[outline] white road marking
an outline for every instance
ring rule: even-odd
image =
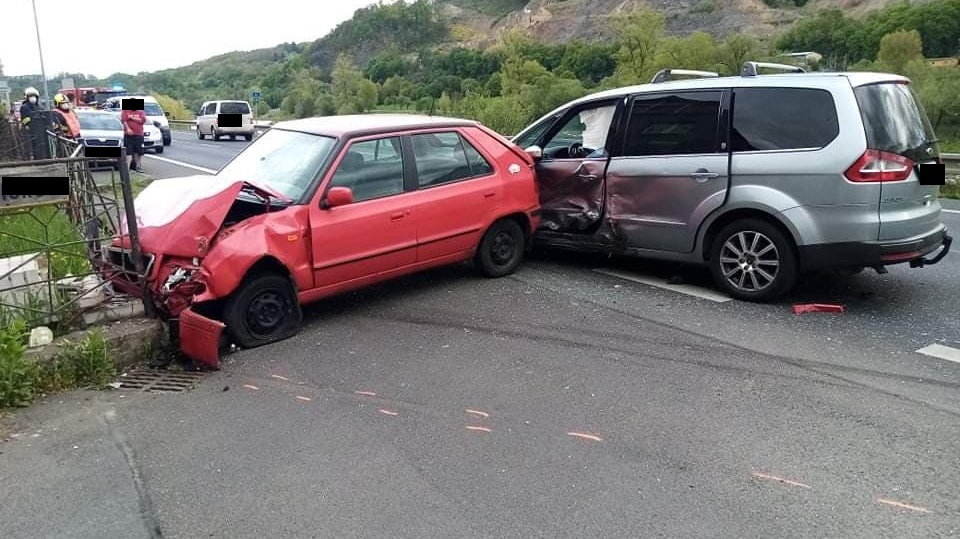
[[[960,349],[953,348],[935,343],[915,351],[921,354],[957,363],[960,363]]]
[[[154,155],[144,155],[144,157],[157,160],[163,162],[195,170],[206,173],[211,175],[216,174],[217,171],[212,169],[206,168],[179,161]]]
[[[960,210],[956,210],[948,209],[941,208],[941,209],[943,212],[960,214]]]
[[[715,291],[694,285],[678,284],[668,284],[668,280],[660,278],[640,275],[625,271],[601,269],[594,269],[595,272],[631,281],[677,292],[720,303],[731,301],[733,298]]]

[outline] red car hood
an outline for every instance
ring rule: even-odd
[[[137,196],[134,203],[142,252],[185,257],[202,257],[206,255],[210,242],[220,229],[227,214],[240,191],[246,184],[267,194],[275,194],[247,182],[207,175],[158,180],[154,181]],[[128,234],[125,219],[120,228],[122,236]]]

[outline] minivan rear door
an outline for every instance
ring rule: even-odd
[[[879,241],[905,239],[928,234],[941,227],[941,209],[938,200],[939,186],[920,185],[917,170],[919,164],[938,163],[940,154],[932,126],[917,96],[905,79],[862,85],[854,88],[866,134],[868,152],[847,174],[877,175],[879,170],[883,170],[886,177],[880,180],[879,221]]]

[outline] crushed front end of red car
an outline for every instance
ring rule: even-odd
[[[269,193],[261,193],[264,203],[245,202],[241,210],[238,195],[244,190],[256,192],[260,189],[245,182],[228,180],[207,176],[194,176],[153,182],[135,200],[138,234],[145,261],[144,278],[135,271],[131,254],[131,243],[125,222],[121,223],[120,234],[109,247],[104,249],[101,271],[117,291],[141,298],[146,291],[150,301],[162,317],[177,324],[180,349],[186,356],[211,368],[219,368],[225,324],[213,316],[210,309],[198,309],[198,304],[217,302],[218,298],[210,289],[228,290],[237,277],[221,271],[222,277],[204,265],[211,251],[240,221],[270,212]],[[230,256],[240,268],[263,256],[263,251],[256,242],[249,242],[248,253],[236,248],[244,242],[234,242]]]

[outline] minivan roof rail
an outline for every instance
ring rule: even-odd
[[[719,74],[715,72],[697,70],[679,69],[662,69],[652,78],[651,83],[660,83],[672,80],[672,75],[687,76],[706,78],[719,76]]]
[[[806,70],[798,66],[776,63],[762,62],[746,61],[742,67],[741,76],[748,77],[759,76],[758,68],[774,69],[796,73],[805,73]]]

